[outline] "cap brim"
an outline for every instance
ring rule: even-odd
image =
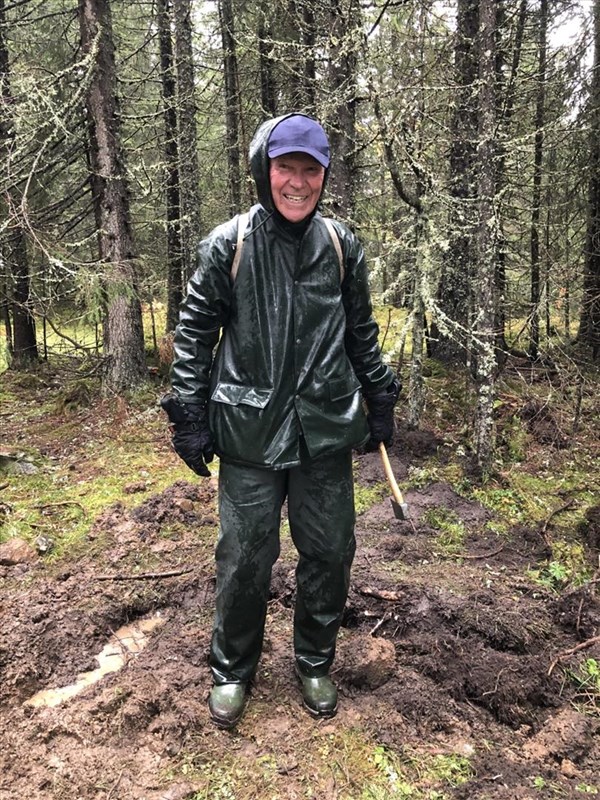
[[[329,167],[330,160],[320,152],[312,148],[300,146],[283,146],[285,147],[268,148],[268,154],[269,158],[274,158],[280,156],[298,152],[304,153],[311,156],[322,166],[326,169]]]

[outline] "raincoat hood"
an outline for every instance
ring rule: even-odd
[[[250,145],[249,154],[251,172],[256,185],[258,200],[265,210],[271,213],[277,213],[275,207],[271,191],[270,180],[270,160],[268,154],[268,144],[272,131],[284,120],[293,116],[305,116],[310,119],[307,115],[290,113],[266,121],[260,125],[255,134]],[[325,175],[323,183],[323,190],[325,186],[329,169],[325,169]]]

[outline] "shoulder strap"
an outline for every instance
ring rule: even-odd
[[[339,237],[334,225],[331,219],[323,216],[323,220],[328,230],[338,258],[340,271],[340,284],[344,281],[345,271],[343,254]]]
[[[237,240],[234,257],[231,268],[231,281],[235,282],[241,258],[243,246],[243,236],[248,223],[249,215],[247,212],[238,216]],[[341,245],[338,234],[332,221],[330,218],[322,217],[328,231],[338,258],[340,273],[340,284],[343,282],[345,274],[344,260]]]
[[[249,220],[249,213],[245,213],[238,216],[237,241],[234,257],[231,268],[231,278],[232,282],[235,282],[241,258],[243,246],[243,236]]]

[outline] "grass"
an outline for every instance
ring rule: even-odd
[[[255,702],[240,727],[240,733],[234,734],[226,752],[217,754],[218,744],[207,750],[205,741],[203,751],[183,753],[178,767],[165,776],[169,781],[181,777],[203,787],[192,796],[197,800],[258,800],[287,800],[291,796],[317,800],[322,796],[323,787],[334,786],[339,800],[445,800],[452,789],[468,781],[474,774],[468,758],[452,753],[434,755],[407,749],[399,754],[372,740],[371,736],[359,728],[331,730],[332,726],[307,729],[303,718],[289,720],[289,731],[277,751],[261,750],[260,736],[254,740],[253,753],[244,753],[245,730],[254,728],[253,715],[264,716],[265,711],[256,708]]]

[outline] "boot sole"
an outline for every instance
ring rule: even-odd
[[[332,718],[337,714],[338,708],[337,704],[334,709],[325,711],[320,711],[316,710],[309,705],[303,699],[303,706],[314,719],[327,719]]]

